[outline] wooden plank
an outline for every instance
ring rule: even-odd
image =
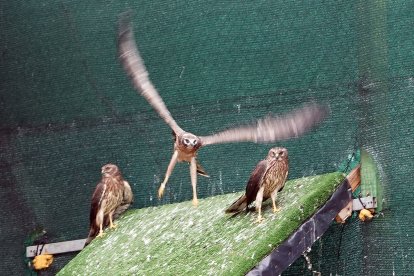
[[[346,207],[341,210],[338,214],[335,219],[336,222],[341,223],[343,223],[347,220],[346,219],[352,215],[353,205],[353,201],[351,200]]]
[[[78,239],[80,240],[76,240],[61,242],[46,244],[44,246],[42,252],[44,254],[46,253],[54,255],[55,254],[65,253],[69,252],[80,251],[84,248],[84,246],[86,239]],[[34,245],[36,246],[30,246],[26,248],[26,256],[28,257],[32,257],[36,256],[36,250],[40,250],[42,247],[42,245],[38,245],[40,246]]]
[[[360,171],[361,173],[361,168],[360,164],[354,168],[347,176],[346,178],[351,188],[352,192],[354,192],[361,182],[361,178]],[[335,219],[338,223],[344,223],[349,216],[351,216],[353,208],[353,201],[351,200],[346,207],[341,210],[338,214]]]
[[[347,176],[346,178],[347,178],[352,190],[352,192],[354,192],[361,182],[361,166],[360,164],[352,170]]]

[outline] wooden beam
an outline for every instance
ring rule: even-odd
[[[351,188],[352,192],[354,192],[361,182],[361,176],[360,171],[361,173],[361,168],[360,164],[352,170],[347,176],[346,178]],[[353,208],[353,201],[351,200],[346,207],[341,210],[338,214],[335,219],[338,223],[344,223],[349,216],[351,216]]]
[[[361,166],[360,164],[352,170],[346,177],[351,187],[352,191],[353,192],[354,192],[361,182]]]

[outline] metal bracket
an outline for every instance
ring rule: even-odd
[[[73,240],[69,241],[46,244],[45,244],[43,249],[42,252],[43,254],[47,253],[48,254],[55,254],[71,252],[77,251],[81,251],[84,247],[86,239],[80,239],[78,240]],[[36,255],[37,247],[39,246],[34,245],[36,246],[32,246],[26,247],[26,256],[29,257],[35,257]]]
[[[352,211],[359,211],[357,210],[376,208],[377,206],[376,198],[372,197],[373,196],[369,196],[367,197],[354,199],[349,202],[347,206],[342,209],[338,214],[336,218],[336,221],[340,223],[344,223],[348,217],[352,216]]]
[[[376,198],[375,198],[371,196],[361,198],[353,199],[352,210],[355,211],[365,209],[377,208],[377,203]]]

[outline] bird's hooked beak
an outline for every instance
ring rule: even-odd
[[[198,143],[196,139],[185,139],[185,145],[190,148],[194,148],[197,144]]]
[[[270,158],[277,161],[282,161],[286,156],[287,158],[287,150],[285,149],[278,148],[274,148],[273,150],[272,148],[269,154],[270,154]]]
[[[185,137],[182,139],[182,143],[186,148],[190,150],[194,149],[198,149],[200,146],[199,138],[194,135],[189,136],[191,137]]]
[[[103,176],[107,176],[108,172],[104,167],[101,171],[101,175]]]
[[[284,151],[280,151],[276,153],[275,159],[279,161],[281,161],[283,159]]]

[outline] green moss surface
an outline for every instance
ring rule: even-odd
[[[251,212],[232,217],[224,213],[224,209],[240,196],[241,192],[201,199],[197,208],[193,207],[190,201],[162,206],[131,210],[117,221],[118,227],[114,230],[106,230],[104,239],[96,239],[60,271],[58,275],[242,275],[249,271],[292,233],[321,206],[327,201],[345,177],[340,172],[296,179],[287,182],[277,201],[282,211],[273,214],[270,200],[264,203],[263,209],[264,221],[259,224],[255,223],[257,212]]]

